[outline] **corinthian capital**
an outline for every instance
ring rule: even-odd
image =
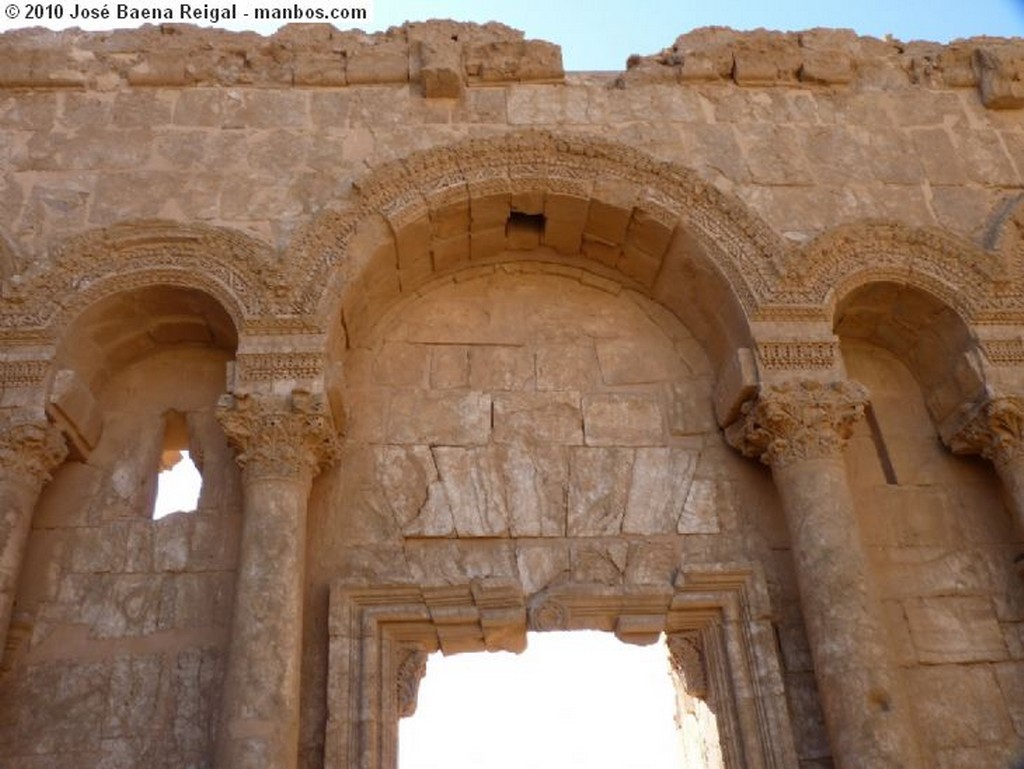
[[[958,454],[978,453],[998,466],[1008,463],[1022,453],[1024,437],[1024,398],[1013,396],[1002,396],[988,399],[983,402],[967,407],[960,416],[961,421],[951,435],[944,437],[951,450]]]
[[[802,381],[776,385],[762,386],[758,397],[744,404],[741,418],[726,429],[726,437],[730,444],[746,456],[759,458],[773,467],[784,466],[795,461],[841,455],[855,423],[863,416],[868,397],[867,389],[855,382],[845,381],[824,384],[812,381]]]
[[[330,415],[321,397],[297,390],[287,397],[256,395],[224,395],[218,405],[217,416],[237,454],[237,460],[247,473],[258,478],[299,478],[315,476],[321,468],[334,460],[337,449],[337,438]]]
[[[44,420],[22,421],[11,420],[5,423],[0,422],[0,473],[16,479],[41,485],[50,478],[50,473],[63,461],[67,454],[67,446],[63,435],[57,427]]]

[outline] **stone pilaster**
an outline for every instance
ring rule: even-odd
[[[954,454],[979,454],[992,462],[1002,482],[1020,533],[1024,535],[1024,397],[1002,396],[992,398],[968,408],[952,434],[944,438]]]
[[[43,486],[52,472],[66,457],[67,447],[63,436],[57,427],[43,420],[33,421],[13,421],[0,425],[0,659],[5,647],[19,575],[31,524],[32,514]]]
[[[297,391],[287,398],[251,395],[223,397],[217,413],[243,469],[244,517],[230,649],[224,689],[217,759],[217,769],[293,768],[297,763],[305,547],[308,498],[313,477],[335,457],[336,436],[322,399]]]
[[[910,712],[877,611],[869,573],[857,526],[842,452],[857,420],[863,416],[868,394],[862,386],[851,382],[830,383],[796,382],[783,385],[762,387],[758,398],[745,404],[741,418],[726,431],[729,442],[747,456],[757,457],[771,467],[789,528],[802,607],[835,763],[839,769],[896,769],[922,766]]]

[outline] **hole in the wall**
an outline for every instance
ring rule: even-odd
[[[543,214],[530,214],[517,211],[511,211],[506,224],[506,236],[509,249],[517,250],[531,249],[539,246],[544,234],[546,218]]]
[[[157,481],[157,490],[152,518],[157,520],[176,512],[189,512],[197,509],[202,487],[202,476],[189,451],[189,436],[187,422],[183,414],[172,410],[165,414],[164,438]]]
[[[514,769],[620,768],[641,769],[676,769],[684,763],[676,695],[664,642],[644,647],[625,644],[606,632],[579,631],[558,633],[530,633],[527,651],[518,656],[506,652],[431,656],[420,688],[416,714],[400,722],[399,769]]]

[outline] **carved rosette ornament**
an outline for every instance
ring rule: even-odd
[[[757,398],[743,404],[741,418],[726,429],[726,438],[732,446],[748,457],[756,457],[772,467],[782,467],[797,461],[836,456],[840,456],[856,422],[863,417],[869,395],[867,389],[858,383],[850,381],[823,383],[812,381],[799,381],[776,385],[763,385]]]
[[[963,425],[947,442],[951,450],[957,454],[979,454],[998,467],[1009,465],[1012,461],[1021,457],[1024,446],[1024,398],[1009,396],[991,398],[975,408]]]
[[[15,480],[41,485],[49,480],[51,472],[67,457],[67,446],[63,434],[55,425],[45,421],[12,422],[0,428],[0,474]]]
[[[222,396],[217,409],[217,416],[230,442],[237,452],[237,461],[248,475],[259,478],[299,479],[316,475],[321,468],[332,463],[337,456],[338,442],[330,414],[322,397],[298,390],[286,397],[250,394]]]

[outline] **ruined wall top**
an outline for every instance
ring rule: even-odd
[[[289,24],[271,36],[170,24],[109,32],[55,31],[33,28],[0,34],[0,88],[82,88],[110,90],[131,86],[350,86],[372,84],[418,83],[427,97],[457,97],[466,86],[521,82],[558,82],[564,79],[560,47],[550,42],[525,39],[522,32],[496,22],[481,24],[437,20],[407,23],[380,33],[340,30],[325,24]],[[994,109],[1024,108],[1024,40],[981,36],[947,44],[862,37],[850,30],[815,29],[801,32],[739,31],[713,26],[683,34],[670,47],[650,56],[632,55],[615,84],[625,88],[644,83],[734,83],[741,86],[846,86],[893,90],[906,87],[947,88],[978,88],[984,106]]]

